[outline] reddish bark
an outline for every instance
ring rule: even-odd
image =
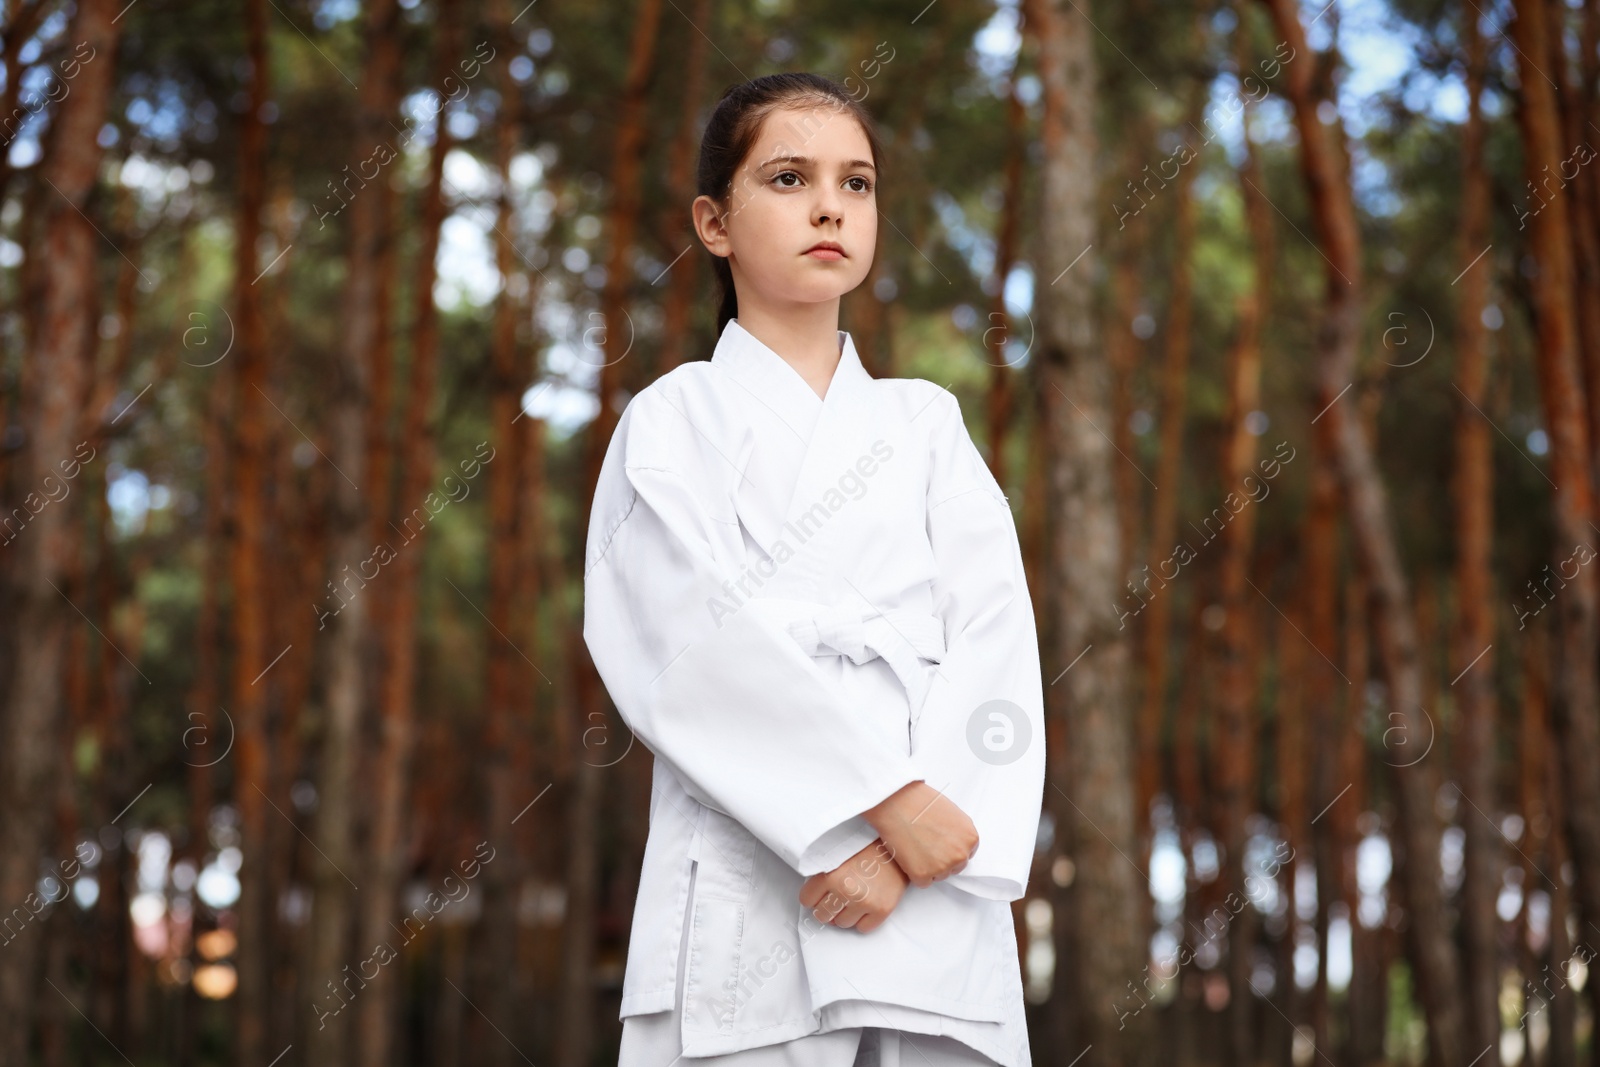
[[[661,0],[641,0],[636,14],[614,148],[611,188],[613,196],[609,229],[610,248],[602,304],[604,343],[597,385],[598,413],[586,430],[577,507],[587,515],[604,455],[621,410],[621,364],[633,336],[624,307],[632,281],[632,244],[640,210],[645,98],[654,64]],[[569,803],[567,887],[568,914],[565,929],[561,1007],[556,1057],[557,1067],[585,1067],[589,1060],[593,1033],[593,987],[595,911],[599,872],[595,826],[599,815],[601,760],[580,757],[575,764]],[[577,713],[588,727],[606,721],[605,694],[589,657],[580,654],[575,663]]]
[[[367,888],[360,919],[358,945],[369,946],[392,941],[392,921],[399,912],[400,891],[411,866],[413,833],[406,832],[411,763],[415,746],[419,585],[429,514],[424,504],[435,463],[435,395],[438,373],[439,317],[433,296],[440,228],[444,220],[443,164],[453,144],[443,113],[437,119],[419,211],[419,246],[412,289],[414,305],[410,367],[399,445],[397,507],[380,511],[383,523],[378,539],[397,545],[381,632],[385,665],[379,690],[379,747],[371,764],[372,802]],[[401,975],[396,968],[384,968],[356,1004],[357,1051],[362,1067],[383,1067],[393,1061],[400,1017]],[[455,64],[460,44],[457,0],[441,0],[436,15],[433,84],[442,85]]]
[[[632,253],[642,200],[642,170],[644,161],[646,96],[655,62],[662,0],[641,0],[634,17],[626,79],[620,95],[610,186],[612,200],[607,228],[609,249],[601,305],[603,334],[598,381],[599,412],[588,433],[585,493],[591,493],[604,453],[622,406],[617,391],[624,381],[622,361],[629,355],[636,334],[627,311],[628,295],[635,282]]]
[[[546,422],[536,417],[524,414],[518,423],[524,435],[518,528],[515,603],[521,606],[516,614],[519,627],[512,635],[533,661],[521,667],[518,685],[529,693],[528,714],[518,730],[513,744],[513,778],[537,796],[553,781],[548,762],[551,756],[549,726],[557,697],[554,680],[535,664],[552,662],[544,647],[541,604],[551,598],[545,592],[555,588],[548,538],[546,463]],[[542,863],[554,832],[547,819],[548,806],[539,805],[518,819],[518,846],[530,875],[549,868]],[[639,756],[649,755],[641,748]]]
[[[1142,254],[1142,228],[1120,244],[1111,262],[1109,284],[1109,321],[1106,333],[1107,356],[1112,376],[1112,439],[1120,453],[1131,458],[1138,453],[1132,426],[1134,375],[1142,354],[1142,345],[1132,331],[1141,285],[1138,277]],[[1120,463],[1114,471],[1119,528],[1121,532],[1119,573],[1128,573],[1137,553],[1138,534],[1142,523],[1142,478],[1131,463]],[[1151,801],[1161,787],[1159,776],[1148,764],[1157,757],[1154,749],[1145,747],[1159,745],[1161,730],[1141,721],[1138,731],[1140,748],[1137,810],[1147,812]]]
[[[1316,56],[1285,66],[1285,81],[1300,138],[1300,160],[1318,246],[1328,266],[1323,317],[1317,332],[1317,421],[1328,420],[1358,563],[1370,584],[1378,659],[1385,685],[1388,714],[1410,744],[1393,758],[1400,831],[1411,862],[1405,864],[1419,997],[1426,1017],[1431,1054],[1440,1065],[1463,1062],[1465,1020],[1458,958],[1440,888],[1439,839],[1442,831],[1433,804],[1437,789],[1436,761],[1406,762],[1435,728],[1423,705],[1422,667],[1407,581],[1398,548],[1386,490],[1374,460],[1371,436],[1347,392],[1355,379],[1363,304],[1360,237],[1343,148],[1343,123],[1323,124],[1311,82]],[[1297,56],[1309,49],[1293,0],[1266,0],[1279,33]]]
[[[1565,981],[1560,981],[1572,944],[1564,928],[1574,906],[1571,884],[1560,874],[1569,862],[1570,852],[1561,814],[1564,804],[1555,749],[1559,744],[1551,714],[1550,643],[1544,624],[1530,628],[1524,647],[1525,716],[1523,720],[1520,791],[1526,831],[1518,850],[1522,859],[1521,902],[1517,925],[1517,957],[1521,973],[1524,1016],[1520,1022],[1526,1036],[1532,1019],[1542,1015],[1549,1034],[1543,1062],[1551,1067],[1576,1067],[1575,1002]],[[1542,945],[1528,921],[1529,900],[1538,892],[1547,894],[1549,903]]]
[[[1518,967],[1525,976],[1537,972],[1537,967],[1529,967],[1530,926],[1528,916],[1528,899],[1534,889],[1550,890],[1554,886],[1540,873],[1550,854],[1552,836],[1559,833],[1559,811],[1551,808],[1545,782],[1552,776],[1551,727],[1549,712],[1549,643],[1545,625],[1537,623],[1526,632],[1520,654],[1521,691],[1517,746],[1517,809],[1523,820],[1524,832],[1518,841],[1518,864],[1521,869],[1521,896],[1518,911],[1512,924]]]
[[[1319,944],[1325,939],[1329,905],[1343,894],[1339,878],[1342,843],[1337,833],[1339,804],[1354,804],[1354,798],[1341,794],[1348,782],[1339,758],[1341,684],[1349,685],[1348,677],[1332,667],[1338,656],[1339,511],[1338,478],[1328,424],[1312,426],[1310,503],[1303,525],[1303,568],[1306,600],[1305,641],[1309,645],[1304,688],[1311,745],[1309,767],[1309,807],[1313,811],[1310,840],[1319,907],[1316,919]],[[1310,1010],[1316,1048],[1330,1049],[1330,1019],[1326,976],[1321,967],[1311,995]]]
[[[1120,454],[1131,459],[1139,454],[1131,424],[1135,377],[1145,346],[1132,330],[1142,288],[1139,271],[1146,258],[1148,227],[1137,226],[1119,231],[1118,244],[1109,253],[1109,304],[1105,343],[1111,379],[1111,437]],[[1151,699],[1148,693],[1140,700],[1134,732],[1137,754],[1135,769],[1135,808],[1141,841],[1141,860],[1148,857],[1151,840],[1149,817],[1152,803],[1165,784],[1163,770],[1163,739],[1169,736],[1166,727],[1166,700]],[[1125,579],[1143,581],[1147,575],[1135,568],[1144,528],[1143,496],[1147,476],[1133,462],[1120,462],[1113,467],[1114,490],[1120,535],[1117,573]],[[1124,168],[1137,169],[1136,159],[1147,151],[1151,140],[1144,117],[1138,116],[1126,136]],[[1155,630],[1149,625],[1132,628],[1130,654],[1142,662],[1148,656]]]
[[[330,557],[328,591],[316,604],[319,640],[327,642],[328,669],[323,700],[327,711],[321,745],[313,838],[320,854],[313,870],[313,905],[307,947],[305,995],[317,1005],[317,1027],[307,1027],[307,1058],[312,1067],[344,1067],[354,1058],[349,1043],[351,1023],[333,989],[353,952],[354,869],[359,869],[355,822],[360,743],[366,712],[374,586],[391,578],[380,569],[374,579],[369,571],[384,557],[372,540],[372,508],[387,496],[369,468],[373,365],[388,323],[381,317],[392,209],[385,173],[373,183],[351,190],[348,251],[339,342],[330,364],[331,385],[327,415],[328,458],[335,471],[328,503]],[[357,161],[368,158],[378,143],[392,143],[401,15],[396,0],[369,0],[366,18],[367,55],[361,77],[354,150]]]
[[[521,397],[530,379],[526,356],[517,346],[516,325],[524,305],[513,284],[516,222],[511,190],[510,167],[520,119],[520,92],[506,64],[499,70],[500,113],[496,116],[495,164],[501,192],[496,209],[496,267],[503,282],[493,312],[490,347],[489,422],[495,457],[488,470],[488,573],[486,685],[480,759],[485,791],[484,836],[497,846],[498,859],[484,870],[483,912],[475,961],[484,1014],[491,1020],[512,1019],[515,1009],[515,887],[520,876],[521,857],[512,845],[512,825],[524,788],[512,779],[510,757],[514,734],[512,723],[526,719],[529,703],[521,669],[526,653],[511,644],[513,595],[516,587],[519,531],[517,519],[524,435],[520,425]],[[497,0],[491,10],[499,40],[508,51],[513,47],[510,4]],[[513,1049],[484,1033],[484,1048],[493,1067],[509,1064]]]
[[[1178,508],[1182,479],[1192,321],[1192,274],[1189,261],[1192,253],[1195,209],[1190,189],[1197,165],[1182,169],[1171,193],[1175,200],[1173,258],[1165,338],[1165,357],[1161,371],[1159,424],[1159,454],[1151,511],[1147,566],[1132,581],[1151,597],[1143,621],[1142,664],[1143,685],[1138,718],[1140,740],[1147,745],[1160,736],[1167,698],[1167,671],[1174,592],[1163,587],[1162,563],[1171,557],[1178,538]],[[1149,814],[1146,806],[1135,811],[1136,822],[1142,826]],[[1141,764],[1146,789],[1151,786],[1148,775],[1154,768]],[[1147,805],[1150,795],[1140,795],[1139,800]]]
[[[1307,809],[1307,767],[1312,754],[1305,715],[1303,678],[1308,658],[1316,655],[1305,647],[1303,597],[1296,597],[1284,607],[1290,621],[1277,619],[1276,636],[1274,708],[1276,712],[1277,817],[1280,829],[1291,851],[1292,860],[1281,865],[1278,876],[1279,892],[1291,901],[1297,872],[1312,864],[1310,814]],[[1305,1012],[1306,998],[1292,979],[1297,919],[1291,919],[1276,945],[1274,961],[1278,978],[1280,1008],[1291,1027],[1276,1050],[1263,1048],[1263,1055],[1274,1063],[1291,1061],[1293,1036]]]
[[[695,154],[700,138],[699,114],[704,94],[709,39],[706,33],[714,33],[712,0],[695,0],[685,28],[687,43],[682,69],[683,97],[678,129],[668,164],[667,187],[672,195],[667,215],[665,247],[669,254],[679,257],[670,268],[671,276],[664,304],[664,324],[656,374],[663,375],[684,361],[691,327],[690,320],[702,256],[695,247],[699,242],[693,231],[690,207],[696,195]]]
[[[1241,297],[1239,331],[1229,352],[1227,437],[1221,462],[1224,515],[1238,508],[1221,532],[1218,602],[1225,612],[1217,646],[1220,673],[1213,744],[1218,755],[1215,784],[1221,817],[1229,886],[1244,898],[1246,890],[1243,862],[1247,818],[1254,806],[1257,770],[1252,757],[1256,725],[1253,719],[1257,658],[1249,647],[1250,608],[1257,598],[1248,581],[1259,504],[1250,493],[1250,487],[1263,484],[1259,476],[1253,477],[1257,437],[1248,429],[1247,417],[1258,408],[1259,398],[1258,291]],[[1248,1062],[1253,1056],[1251,974],[1248,941],[1256,909],[1244,908],[1229,941],[1230,983],[1228,1042],[1233,1062]]]
[[[58,589],[78,545],[70,534],[76,507],[63,501],[34,507],[66,471],[60,464],[74,464],[90,370],[87,358],[96,328],[88,313],[94,307],[96,254],[101,240],[87,214],[103,152],[97,138],[111,92],[119,32],[113,0],[79,0],[68,32],[72,40],[87,42],[95,51],[54,116],[56,132],[40,173],[49,185],[39,218],[41,245],[33,255],[38,284],[35,318],[24,361],[31,369],[23,410],[28,449],[18,466],[26,492],[23,514],[33,513],[19,531],[6,527],[7,551],[17,554],[10,571],[12,615],[6,638],[13,642],[0,757],[0,873],[0,900],[7,909],[23,906],[33,892],[49,824],[49,783],[55,770],[61,730],[61,683],[65,635],[76,614]],[[23,1067],[27,1064],[41,932],[38,922],[29,922],[15,935],[8,929],[4,952],[0,952],[0,1019],[0,1066]]]
[[[1260,407],[1260,325],[1270,280],[1269,208],[1260,192],[1259,165],[1249,135],[1251,109],[1247,103],[1244,118],[1246,156],[1242,187],[1253,251],[1251,287],[1238,298],[1238,328],[1228,355],[1226,437],[1221,460],[1224,526],[1221,533],[1218,601],[1224,612],[1218,643],[1220,679],[1217,695],[1215,743],[1223,754],[1217,777],[1229,887],[1243,898],[1249,898],[1243,861],[1247,819],[1254,807],[1257,772],[1254,709],[1259,657],[1251,647],[1251,607],[1259,607],[1259,595],[1248,587],[1260,501],[1254,497],[1264,483],[1256,469],[1257,435],[1250,429],[1250,416]],[[1229,1013],[1226,1045],[1234,1062],[1249,1062],[1256,1054],[1251,952],[1257,913],[1253,907],[1242,910],[1229,937]],[[1247,67],[1245,39],[1241,32],[1234,41],[1241,69]]]
[[[1586,386],[1587,437],[1591,452],[1591,493],[1600,490],[1600,228],[1594,167],[1578,164],[1570,180],[1563,168],[1543,173],[1540,185],[1541,199],[1552,180],[1568,201],[1571,226],[1568,232],[1573,263],[1573,293],[1579,342],[1579,363]],[[1565,4],[1550,0],[1546,17],[1548,54],[1554,58],[1546,71],[1556,83],[1555,94],[1563,160],[1578,163],[1580,145],[1587,149],[1593,159],[1593,129],[1584,123],[1589,110],[1583,96],[1595,90],[1583,87],[1582,57],[1579,70],[1573,70],[1565,46]],[[1600,15],[1587,10],[1583,32],[1593,35]],[[1590,36],[1588,64],[1592,70],[1595,63],[1592,52],[1595,41]],[[1531,198],[1526,208],[1534,208],[1540,202]]]
[[[258,277],[257,247],[265,198],[267,131],[263,113],[270,96],[265,2],[252,0],[244,9],[250,68],[246,112],[240,119],[239,192],[235,233],[233,294],[236,335],[232,364],[236,389],[233,468],[237,516],[231,568],[234,653],[229,705],[236,728],[234,798],[239,811],[243,862],[240,873],[235,1052],[240,1067],[259,1067],[266,1063],[271,997],[269,930],[276,920],[270,899],[269,796],[272,774],[266,721],[268,685],[257,684],[270,662],[266,581],[268,516],[266,458],[269,437],[264,389],[269,379],[267,348]]]
[[[989,320],[984,336],[989,372],[989,388],[986,406],[988,421],[988,464],[998,483],[1003,487],[1007,484],[1005,443],[1011,420],[1014,369],[1006,363],[1004,347],[1010,336],[1011,327],[1005,301],[1005,285],[1017,258],[1017,234],[1021,214],[1022,180],[1026,140],[1024,135],[1025,111],[1016,90],[1014,71],[1007,99],[1007,125],[1009,140],[1004,180],[1004,196],[997,235]]]
[[[1554,89],[1542,72],[1550,68],[1547,5],[1541,0],[1518,0],[1513,28],[1522,90],[1518,109],[1526,176],[1550,198],[1529,220],[1528,246],[1538,272],[1530,288],[1538,336],[1535,363],[1548,439],[1553,518],[1552,566],[1565,582],[1556,594],[1559,645],[1552,705],[1559,752],[1567,838],[1577,873],[1577,896],[1584,921],[1600,924],[1600,778],[1594,774],[1593,754],[1600,749],[1600,682],[1597,678],[1597,602],[1600,596],[1595,567],[1583,565],[1594,557],[1591,453],[1583,384],[1580,376],[1568,194],[1546,182],[1546,168],[1558,171],[1563,156]],[[1568,569],[1585,546],[1589,555],[1569,576]]]
[[[1481,813],[1497,812],[1494,678],[1495,674],[1492,559],[1493,507],[1493,428],[1481,413],[1485,400],[1488,358],[1482,311],[1487,301],[1489,270],[1468,268],[1487,243],[1489,188],[1483,157],[1484,123],[1480,107],[1486,52],[1475,7],[1466,4],[1461,17],[1468,51],[1468,115],[1464,133],[1462,166],[1461,259],[1456,386],[1462,399],[1456,415],[1453,491],[1457,545],[1455,569],[1456,602],[1452,670],[1464,671],[1454,683],[1460,708],[1458,778],[1462,792]],[[1482,1067],[1499,1067],[1499,975],[1496,900],[1499,892],[1502,848],[1496,826],[1476,811],[1463,816],[1465,859],[1462,905],[1467,986],[1474,1047],[1487,1047]]]

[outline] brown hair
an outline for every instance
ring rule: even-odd
[[[697,166],[697,195],[708,195],[726,207],[729,203],[733,178],[751,149],[767,115],[782,107],[813,105],[849,112],[860,124],[868,140],[874,165],[881,169],[881,145],[868,111],[843,86],[825,77],[804,71],[769,75],[732,86],[724,92],[705,127]],[[728,258],[712,255],[713,269],[722,289],[716,333],[720,336],[729,321],[737,315],[737,296]]]

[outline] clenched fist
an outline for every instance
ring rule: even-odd
[[[921,888],[960,872],[978,847],[979,837],[973,822],[952,800],[922,780],[908,784],[862,815],[890,849],[890,854],[912,884]]]
[[[896,863],[884,842],[880,839],[867,846],[833,871],[816,874],[806,880],[798,894],[801,904],[812,909],[813,914],[819,921],[867,933],[881,925],[899,902],[907,884],[907,877]]]

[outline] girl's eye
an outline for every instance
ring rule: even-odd
[[[773,184],[786,188],[797,188],[803,180],[797,172],[791,170],[779,172],[770,179]],[[852,191],[865,194],[871,191],[873,187],[873,182],[864,176],[857,175],[846,179],[847,185]]]

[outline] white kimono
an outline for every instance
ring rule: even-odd
[[[1034,617],[1010,506],[968,435],[955,396],[925,379],[871,379],[842,330],[842,356],[824,400],[792,367],[733,320],[724,330],[711,361],[682,364],[631,399],[608,446],[595,495],[586,544],[584,641],[626,724],[655,756],[649,830],[624,977],[621,1017],[674,1009],[681,938],[688,937],[680,1032],[685,1057],[726,1053],[847,1027],[876,1026],[952,1037],[1008,1067],[1030,1064],[1018,951],[1009,902],[1024,896],[1040,818],[1045,766],[1042,685]],[[886,922],[870,933],[819,923],[797,898],[805,877],[838,867],[878,836],[859,814],[919,778],[948,795],[974,821],[981,843],[963,871],[924,889],[910,886]]]

